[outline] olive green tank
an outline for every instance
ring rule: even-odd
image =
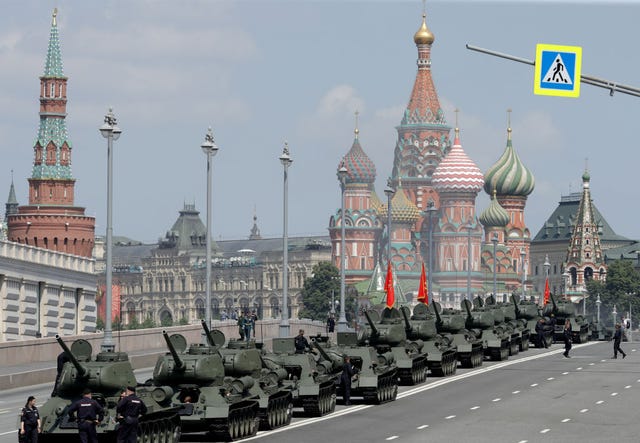
[[[430,313],[427,304],[420,303],[414,307],[412,316],[409,308],[405,306],[399,308],[402,314],[405,322],[405,329],[407,338],[415,342],[419,340],[423,342],[422,353],[427,354],[427,366],[431,375],[439,377],[455,374],[457,367],[456,347],[453,343],[454,339],[452,335],[447,333],[439,333],[437,326],[437,317]],[[416,383],[423,382],[419,378]]]
[[[553,326],[549,317],[542,317],[540,308],[535,302],[534,300],[518,300],[518,297],[512,293],[511,298],[515,308],[516,318],[526,323],[526,327],[529,332],[529,346],[540,347],[549,347],[553,342]],[[542,338],[542,343],[539,343],[538,333],[536,327],[540,319],[544,320],[541,332]]]
[[[477,297],[473,301],[473,311],[471,311],[469,303],[463,303],[463,305],[472,318],[470,323],[473,327],[472,331],[483,341],[484,350],[485,356],[493,360],[499,361],[508,359],[510,351],[510,335],[504,325],[504,313],[500,310],[484,306],[483,298]]]
[[[554,339],[562,342],[564,334],[564,324],[566,319],[570,319],[572,341],[575,343],[584,343],[588,341],[589,337],[589,323],[585,317],[576,313],[576,305],[569,300],[565,299],[555,300],[552,293],[550,299],[551,303],[547,303],[543,309],[543,314],[550,317],[553,316],[555,320],[554,329]]]
[[[436,326],[439,333],[451,337],[452,344],[456,349],[456,358],[464,368],[474,368],[482,365],[484,358],[484,348],[483,341],[477,337],[471,328],[473,328],[472,317],[466,317],[459,311],[452,309],[442,309],[439,303],[433,302],[428,307],[429,313],[433,313],[436,319]],[[414,309],[414,317],[416,314],[416,309],[421,305],[417,305]]]
[[[404,385],[411,385],[422,382],[426,379],[428,368],[428,357],[422,340],[408,340],[406,327],[402,315],[397,308],[385,308],[380,316],[375,310],[364,311],[368,323],[360,330],[358,338],[360,345],[370,345],[376,348],[379,354],[393,353],[400,383]]]
[[[515,355],[520,352],[528,350],[529,346],[530,334],[527,322],[518,318],[516,310],[516,305],[512,303],[496,303],[496,308],[502,310],[505,322],[510,331],[511,336],[510,343],[510,355]]]
[[[293,336],[285,338],[274,338],[272,342],[272,352],[263,353],[262,358],[265,366],[273,368],[280,367],[286,370],[287,376],[282,385],[291,392],[293,407],[302,409],[306,416],[322,416],[334,411],[336,403],[336,383],[342,371],[342,359],[333,359],[322,350],[327,357],[317,356],[312,353],[295,354],[295,345]],[[323,339],[322,337],[311,337],[312,344]]]
[[[224,336],[214,335],[214,345],[192,344],[188,346],[185,338],[179,334],[168,335],[165,330],[162,332],[170,352],[158,358],[154,369],[152,381],[154,385],[169,386],[162,389],[158,386],[157,395],[164,394],[174,406],[178,407],[184,433],[197,433],[206,432],[208,441],[225,441],[254,436],[258,428],[258,399],[250,390],[256,382],[251,376],[226,377],[223,359],[217,348],[224,343]]]
[[[60,337],[55,337],[70,361],[64,364],[55,393],[39,410],[42,423],[42,432],[38,438],[41,443],[77,441],[78,436],[77,423],[69,419],[68,410],[72,403],[82,397],[83,390],[87,388],[92,391],[92,398],[104,407],[104,419],[97,425],[96,430],[100,441],[115,441],[119,423],[117,419],[116,408],[123,388],[127,386],[136,386],[137,382],[127,354],[123,352],[100,352],[92,360],[92,348],[89,342],[81,339],[73,342],[70,349]],[[145,404],[149,412],[140,418],[138,434],[143,441],[163,441],[167,443],[177,443],[180,439],[181,425],[177,407],[172,407],[170,400],[155,392],[168,387],[137,386],[136,393]]]

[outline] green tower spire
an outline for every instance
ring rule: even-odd
[[[57,8],[54,8],[52,16],[52,20],[49,43],[45,65],[43,77],[60,78],[64,78],[62,58],[56,19],[57,15]]]

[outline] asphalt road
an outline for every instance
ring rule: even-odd
[[[340,441],[361,442],[492,442],[564,442],[602,442],[610,440],[620,443],[640,441],[640,353],[635,351],[635,343],[624,343],[623,348],[629,353],[626,359],[611,360],[612,342],[594,342],[583,345],[575,345],[570,359],[563,359],[561,345],[555,345],[549,350],[532,349],[504,362],[485,362],[481,368],[470,370],[458,370],[457,375],[444,378],[431,378],[421,386],[401,388],[397,401],[381,406],[362,405],[356,399],[351,407],[339,406],[334,414],[319,418],[295,418],[290,426],[272,432],[261,432],[255,437],[244,441],[307,443]],[[0,443],[16,443],[16,415],[29,395],[34,394],[42,405],[52,388],[48,384],[0,394]],[[138,380],[149,378],[150,371],[137,371]],[[197,441],[202,439],[190,437],[183,440]]]

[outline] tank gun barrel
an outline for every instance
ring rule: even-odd
[[[77,359],[70,350],[66,344],[59,335],[55,335],[56,341],[57,341],[70,361],[75,367],[78,372],[78,376],[82,377],[86,376],[88,371]]]
[[[171,354],[174,360],[175,364],[175,368],[178,370],[183,370],[185,369],[185,365],[184,363],[178,354],[176,350],[174,345],[171,342],[169,336],[166,331],[167,330],[163,330],[162,333]]]
[[[436,324],[438,329],[442,327],[443,323],[443,322],[438,309],[438,303],[437,305],[434,301],[433,306],[433,310],[435,314],[436,318]]]
[[[550,293],[549,295],[553,306],[553,311],[556,312],[557,312],[558,308],[554,298],[553,294]]]
[[[516,318],[521,318],[521,312],[517,299],[516,295],[512,293],[511,296],[511,298],[513,302],[515,308]]]
[[[379,332],[374,323],[369,313],[365,309],[364,314],[371,329],[372,335],[373,336],[378,336],[379,334]]]
[[[402,313],[405,325],[405,330],[410,333],[413,329],[412,325],[411,325],[407,311],[409,310],[408,308],[403,306],[403,307],[399,308]]]
[[[214,348],[215,344],[211,336],[211,332],[205,320],[204,319],[200,321],[205,334],[208,344]]]
[[[336,367],[341,363],[341,361],[337,361],[337,359],[333,359],[326,351],[317,341],[313,341],[312,344],[319,352],[323,359],[330,363],[332,365]]]

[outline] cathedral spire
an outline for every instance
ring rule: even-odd
[[[54,8],[52,16],[49,44],[47,52],[43,77],[64,78],[62,58],[57,25],[57,8]]]

